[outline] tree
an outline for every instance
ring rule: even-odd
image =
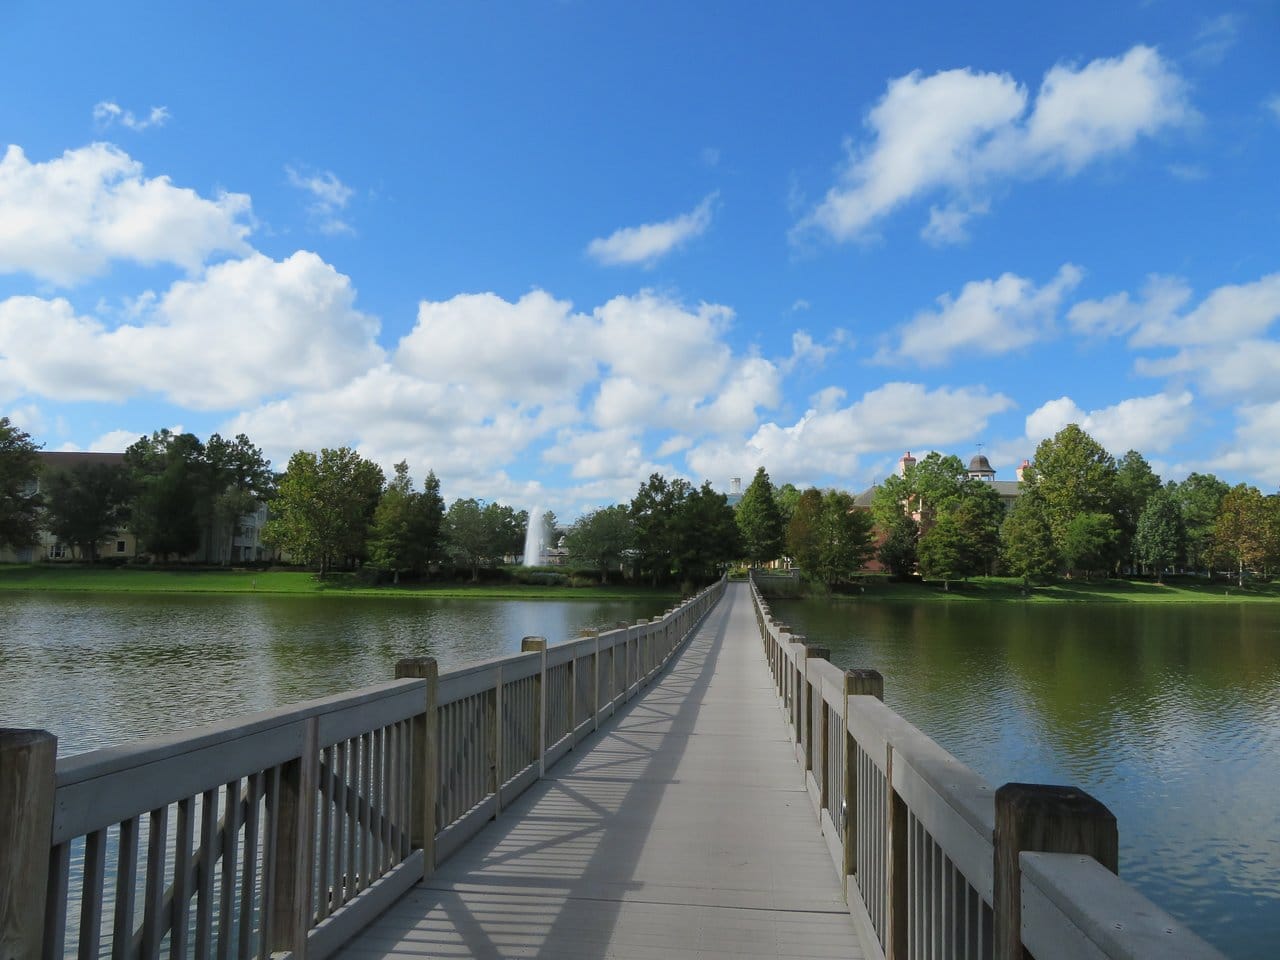
[[[243,433],[228,441],[215,432],[204,446],[197,509],[203,520],[206,533],[206,559],[230,564],[232,544],[239,531],[240,519],[254,510],[259,502],[269,500],[274,493],[275,477],[261,450]]]
[[[207,489],[204,483],[204,445],[192,433],[175,434],[165,428],[147,437],[142,437],[125,450],[125,461],[134,488],[134,498],[130,508],[132,529],[145,550],[155,559],[163,560],[195,552],[200,544],[202,526],[199,511],[202,493]]]
[[[1160,477],[1155,474],[1143,456],[1135,450],[1130,450],[1118,460],[1115,478],[1113,511],[1119,531],[1118,555],[1133,566],[1137,560],[1135,539],[1139,521],[1150,499],[1162,486]]]
[[[911,517],[900,514],[885,531],[885,538],[878,548],[877,555],[881,564],[896,578],[905,578],[911,575],[915,569],[917,561],[917,548],[919,536],[918,526]]]
[[[454,558],[469,568],[472,582],[478,581],[480,567],[522,550],[528,519],[527,511],[516,511],[509,506],[497,503],[482,504],[478,499],[456,499],[445,514],[443,531],[448,551]]]
[[[418,514],[420,509],[419,494],[415,494],[407,463],[402,461],[394,465],[394,477],[388,482],[375,510],[369,536],[369,554],[372,563],[393,573],[393,581],[398,584],[401,573],[407,571],[421,571],[425,568],[427,544],[423,542],[421,524]]]
[[[1228,564],[1236,569],[1238,585],[1243,586],[1245,570],[1265,563],[1270,543],[1270,520],[1266,500],[1257,488],[1244,484],[1239,484],[1228,491],[1221,502],[1213,533],[1213,556],[1221,563]]]
[[[945,509],[954,518],[963,539],[963,577],[991,573],[998,559],[1000,548],[1000,529],[1005,517],[1005,510],[999,495],[989,481],[967,478],[960,483],[958,495]]]
[[[783,523],[785,544],[785,530],[791,519],[798,504],[802,492],[793,483],[786,483],[775,490],[775,500]]]
[[[45,497],[44,525],[57,539],[75,546],[81,557],[92,563],[96,562],[98,544],[111,536],[128,523],[132,487],[127,470],[120,464],[91,463],[78,465],[68,470],[47,472],[44,479]]]
[[[273,504],[273,515],[263,530],[263,540],[286,550],[297,560],[317,565],[322,579],[336,563],[357,559],[363,555],[369,530],[382,490],[384,478],[382,469],[348,447],[323,448],[318,456],[310,451],[298,451],[290,459],[288,467],[280,481],[278,494]]]
[[[590,564],[600,571],[600,584],[607,583],[608,570],[621,564],[623,556],[631,549],[634,539],[634,526],[627,505],[614,505],[589,512],[577,520],[568,530],[565,541],[570,557],[576,561]]]
[[[1083,571],[1087,579],[1092,572],[1109,569],[1119,532],[1114,520],[1109,514],[1098,512],[1087,512],[1074,517],[1067,523],[1059,543],[1059,549],[1068,569]]]
[[[1065,540],[1068,525],[1076,518],[1085,513],[1109,513],[1113,508],[1116,468],[1114,458],[1100,445],[1076,424],[1069,424],[1050,439],[1043,440],[1038,446],[1028,476],[1028,485],[1037,489],[1042,497],[1055,544],[1063,555],[1067,555]]]
[[[1161,489],[1154,492],[1148,500],[1136,526],[1134,541],[1136,557],[1141,564],[1155,570],[1158,582],[1162,583],[1164,570],[1178,561],[1185,551],[1185,532],[1183,528],[1182,513],[1175,493],[1168,489]]]
[[[38,540],[40,498],[37,492],[37,479],[39,471],[38,447],[28,434],[13,424],[8,417],[0,417],[0,545],[26,547]]]
[[[908,465],[904,474],[889,476],[873,495],[872,510],[877,526],[886,531],[894,528],[900,516],[909,516],[916,520],[921,531],[927,530],[938,513],[959,495],[966,473],[964,465],[958,457],[941,455],[935,451],[923,458]]]
[[[417,516],[419,534],[423,547],[423,558],[426,570],[432,564],[443,562],[446,556],[444,533],[445,503],[440,491],[440,483],[433,470],[429,470],[423,485]]]
[[[786,530],[786,550],[803,571],[812,575],[820,563],[819,553],[821,545],[823,500],[821,491],[814,487],[810,487],[799,494]]]
[[[756,564],[767,563],[781,556],[784,544],[784,528],[781,513],[776,502],[774,489],[768,474],[763,467],[759,467],[736,508],[736,518],[747,560]]]
[[[819,518],[817,558],[812,571],[817,578],[829,587],[849,579],[866,564],[873,552],[873,519],[867,511],[855,508],[852,496],[845,492],[832,490],[822,495],[822,507]]]
[[[661,474],[654,473],[640,487],[628,507],[634,525],[636,566],[638,575],[649,579],[654,585],[669,578],[673,570],[675,546],[674,517],[676,505],[688,496],[690,485],[680,478],[669,483]]]
[[[1201,570],[1211,574],[1214,539],[1214,529],[1222,501],[1230,487],[1212,474],[1191,473],[1182,483],[1175,484],[1172,488],[1180,505],[1186,538],[1186,550],[1185,559],[1188,567],[1193,570]]]
[[[688,586],[714,579],[720,567],[742,556],[742,542],[735,515],[724,494],[713,489],[709,481],[697,489],[687,485],[672,488],[688,491],[686,495],[675,502],[671,518],[673,572]]]
[[[1002,564],[1007,571],[1022,578],[1025,590],[1034,581],[1050,577],[1058,567],[1059,559],[1053,540],[1044,501],[1036,489],[1030,488],[1019,497],[1005,519],[1000,531]]]
[[[955,512],[949,511],[938,515],[929,530],[920,537],[917,550],[920,569],[923,576],[944,580],[944,590],[949,590],[949,581],[967,576],[972,572],[970,557],[966,549],[966,539],[965,532]]]

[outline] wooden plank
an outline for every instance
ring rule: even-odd
[[[322,960],[333,955],[345,943],[390,907],[423,876],[425,868],[423,864],[424,852],[419,849],[410,854],[404,862],[393,868],[380,878],[356,901],[340,909],[308,933],[307,954],[314,960]]]
[[[161,940],[166,931],[167,925],[163,909],[166,886],[165,877],[169,809],[168,804],[150,812],[147,862],[144,898],[144,915],[141,937],[140,957],[144,960],[157,960],[160,953]]]
[[[418,710],[411,718],[410,740],[412,753],[409,772],[411,787],[410,846],[423,851],[424,876],[428,876],[435,863],[434,851],[437,829],[436,814],[439,795],[439,758],[438,664],[434,658],[414,658],[399,661],[396,666],[397,676],[416,677],[426,681],[421,690]]]
[[[212,953],[213,933],[214,879],[219,833],[227,828],[226,821],[220,822],[218,810],[218,789],[210,789],[202,794],[200,803],[201,823],[196,884],[195,960],[209,960]]]
[[[235,887],[238,875],[239,837],[244,803],[240,780],[236,779],[224,785],[223,794],[225,828],[222,835],[219,914],[218,914],[217,960],[229,960],[233,955],[232,950],[235,913]]]
[[[97,960],[100,953],[107,840],[107,830],[100,830],[86,837],[85,843],[78,956],[83,960]]]
[[[194,796],[179,801],[177,805],[177,820],[175,832],[174,873],[171,903],[165,925],[169,927],[170,948],[169,953],[171,960],[185,960],[188,943],[188,923],[190,915],[190,902],[193,895],[191,866],[192,850],[194,839]]]
[[[299,960],[305,959],[306,932],[310,924],[313,875],[315,871],[315,830],[319,772],[319,740],[320,718],[307,719],[301,756],[281,767],[274,833],[275,868],[272,873],[268,950],[274,951],[292,950]]]
[[[6,852],[0,860],[0,957],[34,958],[40,955],[45,914],[51,846],[58,841],[51,841],[52,810],[54,799],[57,738],[43,730],[2,728],[0,734],[0,848]]]

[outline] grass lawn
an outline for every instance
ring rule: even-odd
[[[1021,580],[1015,578],[985,577],[962,582],[952,581],[949,590],[945,590],[941,581],[896,583],[883,579],[867,579],[862,592],[834,594],[833,599],[855,601],[860,599],[913,601],[934,600],[961,602],[986,601],[1048,603],[1059,602],[1200,603],[1209,602],[1280,601],[1280,583],[1249,582],[1242,588],[1222,579],[1211,583],[1197,578],[1175,578],[1163,585],[1143,580],[1062,580],[1034,588],[1024,597]]]
[[[561,600],[603,600],[677,597],[676,591],[620,585],[575,587],[511,583],[474,585],[450,583],[369,586],[350,574],[330,574],[323,582],[308,572],[223,570],[155,570],[129,567],[99,568],[39,564],[25,565],[0,565],[0,591],[53,591],[129,593],[255,593],[281,595],[399,598],[548,599]]]

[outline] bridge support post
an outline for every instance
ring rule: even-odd
[[[877,670],[858,669],[845,671],[845,721],[842,732],[844,754],[841,817],[840,827],[843,840],[843,886],[847,901],[849,890],[848,879],[856,873],[857,851],[857,820],[859,816],[857,805],[856,743],[848,733],[847,720],[848,700],[850,696],[871,695],[883,701],[884,680]]]
[[[315,870],[315,842],[316,805],[319,781],[319,718],[314,716],[306,720],[300,757],[283,764],[279,784],[278,827],[275,838],[277,868],[271,872],[272,890],[269,895],[271,914],[267,926],[270,951],[291,951],[293,957],[305,960],[307,953],[307,934],[312,912],[312,880]],[[372,804],[372,796],[364,800]],[[272,806],[268,796],[268,810]]]
[[[57,738],[43,730],[21,729],[0,729],[0,849],[5,852],[0,858],[0,957],[40,957],[42,950],[54,805]]]
[[[435,868],[436,808],[439,790],[438,697],[438,664],[434,658],[406,658],[396,664],[395,675],[397,679],[410,678],[427,680],[422,712],[413,717],[411,723],[411,735],[413,750],[410,766],[411,788],[410,837],[411,848],[423,850],[424,856],[423,874],[425,879]]]
[[[536,677],[536,700],[538,715],[538,765],[540,778],[545,775],[546,765],[546,703],[547,697],[546,684],[547,662],[546,650],[547,642],[544,637],[526,636],[521,641],[521,652],[539,652],[541,657],[539,671]]]
[[[1021,938],[1021,881],[1020,854],[1025,851],[1081,854],[1092,857],[1113,873],[1118,873],[1118,831],[1115,817],[1105,805],[1087,793],[1075,787],[1010,783],[998,788],[995,797],[994,863],[994,885],[993,896],[995,960],[1022,960],[1026,955]]]

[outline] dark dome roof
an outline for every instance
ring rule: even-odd
[[[978,454],[971,459],[968,468],[968,472],[973,473],[995,473],[989,462],[988,458],[984,455]]]

